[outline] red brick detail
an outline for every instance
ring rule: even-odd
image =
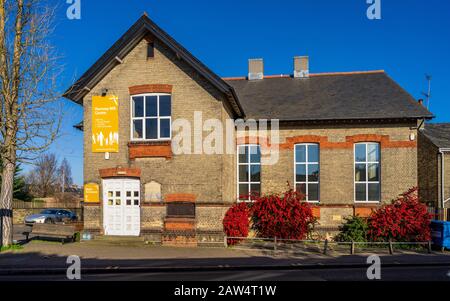
[[[137,168],[128,168],[116,167],[118,168],[100,169],[99,171],[101,179],[102,178],[127,177],[138,178],[142,177],[141,176],[141,170]]]
[[[166,203],[175,202],[188,202],[195,203],[197,198],[195,194],[183,193],[172,193],[174,194],[169,194],[165,195],[164,200]]]
[[[180,247],[197,247],[197,239],[195,235],[170,234],[163,234],[162,238],[162,242],[163,246]]]
[[[172,93],[173,87],[172,85],[162,84],[147,84],[145,85],[140,85],[129,87],[129,91],[130,95],[134,95],[146,93]]]
[[[417,147],[417,141],[391,141],[389,135],[363,134],[358,134],[360,135],[346,136],[346,142],[332,142],[328,141],[328,137],[326,136],[305,135],[292,137],[287,138],[285,143],[280,144],[279,148],[283,150],[289,150],[293,149],[295,144],[304,143],[318,143],[322,149],[352,149],[355,143],[364,142],[379,142],[382,148],[402,148]]]
[[[376,204],[372,205],[366,205],[362,204],[364,205],[355,205],[354,208],[354,214],[355,216],[359,216],[364,218],[369,217],[372,213],[373,212],[379,208],[380,208],[381,205]]]
[[[172,159],[172,152],[171,141],[165,142],[143,143],[137,143],[131,142],[128,144],[129,152],[129,157],[131,161],[137,158],[161,158]]]
[[[83,202],[83,206],[86,207],[97,207],[101,206],[101,203],[100,202],[94,203],[89,203]]]
[[[246,137],[237,137],[236,140],[237,145],[253,144],[257,144],[263,146],[270,146],[270,141],[268,137],[249,136],[244,136]]]
[[[167,231],[191,231],[195,230],[195,219],[183,218],[166,218],[165,220],[164,229]]]
[[[320,219],[321,214],[320,207],[318,206],[313,206],[312,209],[313,216],[318,219]]]

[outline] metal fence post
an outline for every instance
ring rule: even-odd
[[[228,247],[227,238],[228,240],[227,236],[224,236],[224,247],[227,248]]]
[[[428,254],[431,254],[432,252],[432,242],[430,241],[428,241]]]
[[[323,254],[326,255],[327,255],[328,243],[328,239],[325,239],[324,245],[324,249]]]
[[[277,249],[277,237],[275,237],[274,240],[274,250],[276,253]]]
[[[351,250],[350,251],[351,255],[354,255],[355,251],[355,243],[353,240],[351,243]]]

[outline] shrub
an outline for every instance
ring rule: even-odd
[[[373,213],[369,219],[369,237],[375,241],[409,241],[413,242],[418,241],[427,241],[431,239],[430,228],[431,216],[427,211],[427,207],[418,201],[418,188],[412,188],[401,196],[391,204],[384,206]]]
[[[335,240],[343,242],[352,242],[350,241],[359,242],[366,242],[367,240],[368,225],[367,220],[358,216],[345,217],[345,223],[339,227],[340,233],[336,236]]]
[[[224,231],[228,237],[247,237],[249,232],[249,223],[250,215],[249,208],[247,203],[238,203],[229,208],[225,215],[223,222]],[[235,239],[228,239],[228,245],[233,245],[239,241]]]
[[[253,227],[258,237],[272,238],[276,237],[282,239],[304,239],[312,227],[316,220],[313,215],[311,206],[307,203],[303,202],[305,196],[291,189],[281,195],[259,196],[255,197],[255,201],[252,207],[252,213]]]

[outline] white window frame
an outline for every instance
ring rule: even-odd
[[[134,142],[143,141],[170,141],[172,138],[172,116],[165,116],[160,116],[159,108],[160,104],[160,96],[171,96],[171,115],[172,115],[172,95],[168,93],[144,93],[142,94],[138,94],[130,96],[130,137],[131,141],[136,141]],[[148,96],[157,96],[157,116],[150,117],[146,117],[146,103],[145,98]],[[146,127],[145,120],[147,119],[156,119],[158,125],[157,138],[151,139],[146,139]],[[144,97],[143,106],[143,117],[133,117],[134,111],[134,107],[133,98],[136,97]],[[161,121],[162,119],[169,120],[170,131],[169,137],[160,137]],[[142,120],[142,126],[143,138],[134,138],[134,120]]]
[[[306,193],[305,200],[309,203],[316,203],[316,204],[320,203],[320,175],[321,171],[320,162],[320,144],[316,143],[300,143],[294,145],[294,188],[297,192],[297,184],[305,184]],[[318,181],[309,181],[308,177],[309,165],[318,165],[319,169],[319,177]],[[318,162],[308,162],[308,146],[318,146]],[[296,176],[297,172],[297,164],[304,164],[306,167],[306,177],[305,182],[298,181]],[[318,184],[318,200],[309,201],[309,194],[309,189],[308,184]],[[297,146],[305,146],[306,152],[306,162],[297,162]]]
[[[354,163],[353,168],[354,176],[353,174],[354,184],[354,203],[362,203],[366,204],[374,203],[376,204],[381,203],[381,149],[381,144],[378,142],[361,142],[359,143],[354,143],[354,160],[353,158]],[[368,188],[369,184],[378,184],[380,192],[379,196],[380,198],[378,201],[369,200],[369,192]],[[366,164],[366,181],[356,181],[356,164]],[[356,146],[362,144],[366,145],[366,161],[364,162],[356,161]],[[356,184],[366,184],[366,201],[356,200]],[[371,164],[378,164],[379,176],[378,174],[379,180],[377,181],[369,181],[369,175],[368,177],[369,170],[368,166]],[[368,161],[368,145],[372,145],[378,145],[378,153],[379,161]]]
[[[250,161],[251,155],[250,148],[252,147],[256,147],[261,148],[260,145],[256,144],[242,144],[237,146],[237,154],[236,159],[237,165],[237,201],[240,202],[252,202],[250,195],[248,199],[249,200],[241,200],[240,197],[240,192],[239,190],[240,184],[247,184],[249,189],[249,195],[251,191],[250,189],[252,184],[259,184],[260,186],[260,193],[261,191],[261,183],[262,169],[261,160],[257,163],[251,163]],[[251,179],[251,166],[253,165],[259,165],[260,167],[260,181],[258,182],[252,182]],[[248,158],[247,157],[248,161],[247,163],[240,163],[239,160],[239,151],[240,147],[249,147]],[[239,172],[239,167],[241,166],[247,166],[249,167],[248,176],[248,181],[246,182],[242,182],[240,181]]]

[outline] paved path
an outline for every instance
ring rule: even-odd
[[[298,256],[280,253],[275,256],[273,252],[264,252],[239,250],[219,248],[174,248],[146,245],[118,246],[96,241],[60,245],[60,243],[34,241],[25,245],[23,250],[12,252],[4,252],[0,254],[0,272],[10,269],[28,269],[32,268],[43,269],[66,268],[67,256],[76,255],[81,258],[83,268],[133,267],[144,268],[166,268],[231,267],[269,267],[318,265],[327,266],[366,265],[369,254],[362,254],[342,256],[326,256],[319,253],[314,253]],[[382,264],[420,264],[439,264],[450,265],[450,255],[441,253],[429,254],[412,254],[380,255]]]

